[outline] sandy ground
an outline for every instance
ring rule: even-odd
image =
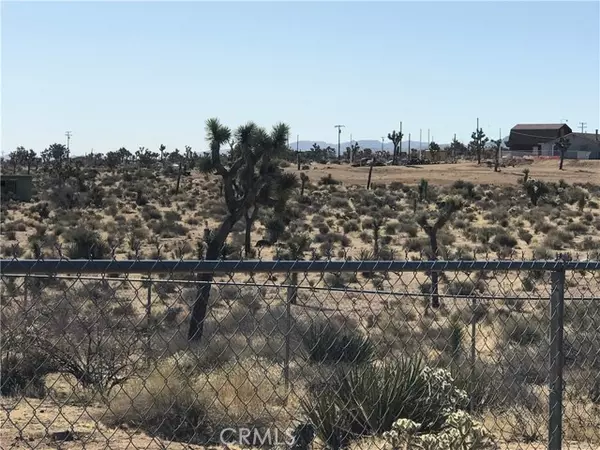
[[[97,418],[101,417],[103,409],[92,407],[62,406],[60,408],[50,403],[35,399],[23,399],[17,404],[2,397],[0,416],[0,449],[76,449],[83,448],[91,450],[110,448],[114,450],[137,449],[163,449],[167,448],[176,450],[195,449],[234,450],[234,447],[209,447],[171,442],[152,437],[136,430],[108,428],[97,422]],[[543,442],[536,443],[501,443],[500,450],[544,450],[548,446]],[[562,448],[566,450],[599,450],[600,446],[581,442],[568,442],[564,441]],[[366,449],[383,450],[381,439],[369,444],[365,442],[358,442],[350,448],[368,450]],[[71,432],[74,439],[66,441],[57,441],[55,433],[67,432]]]
[[[457,180],[469,181],[477,184],[514,185],[523,177],[523,168],[530,168],[530,177],[547,181],[556,182],[563,178],[567,183],[596,183],[600,182],[600,161],[588,161],[566,160],[562,171],[558,170],[558,160],[546,160],[527,165],[502,168],[500,172],[495,172],[484,164],[478,165],[472,162],[464,162],[453,164],[439,164],[419,166],[389,166],[373,168],[372,182],[377,183],[403,182],[408,184],[417,183],[423,178],[434,184],[448,185]],[[317,182],[328,174],[346,184],[366,185],[369,167],[352,167],[348,165],[331,165],[313,164],[310,170],[303,171],[308,175],[312,182]],[[298,172],[296,167],[290,167],[289,171]]]

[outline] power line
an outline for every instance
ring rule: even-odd
[[[581,133],[584,133],[584,129],[587,128],[587,123],[585,122],[579,122],[579,125],[581,129]]]

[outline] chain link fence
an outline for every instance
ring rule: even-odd
[[[1,448],[259,448],[446,448],[450,449],[517,448],[600,448],[600,261],[153,261],[17,260],[2,260],[1,350]],[[200,320],[202,333],[190,334],[191,315]],[[207,292],[207,305],[198,307]]]

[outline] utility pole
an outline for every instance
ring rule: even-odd
[[[402,149],[402,139],[400,139],[399,148],[399,154],[397,156],[398,159],[401,159]],[[400,121],[400,133],[402,136],[402,121]],[[398,164],[397,160],[395,163]]]
[[[300,170],[300,164],[299,147],[299,135],[298,133],[297,138],[296,152],[297,160],[297,170]]]
[[[338,129],[338,162],[341,158],[341,153],[340,149],[341,143],[341,128],[346,126],[344,125],[336,125],[333,127]]]
[[[419,140],[419,158],[422,158],[422,129],[420,129]]]
[[[409,160],[411,157],[411,133],[409,133],[408,138],[408,147],[407,154]]]
[[[430,137],[430,129],[427,130],[428,136],[428,146],[431,142]]]
[[[72,133],[71,131],[67,131],[66,130],[65,135],[67,138],[67,159],[69,159],[70,155],[70,140]]]
[[[587,128],[587,123],[583,122],[579,122],[579,125],[581,129],[581,133],[584,133],[584,129]]]
[[[383,153],[384,149],[384,141],[385,137],[382,137],[381,140],[381,150]]]

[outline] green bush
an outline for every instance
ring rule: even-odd
[[[70,245],[68,252],[69,259],[104,259],[110,255],[110,250],[108,244],[102,240],[99,234],[94,231],[84,228],[76,228],[75,230],[71,231],[67,237],[67,241]]]
[[[44,377],[53,370],[43,356],[33,354],[29,353],[22,356],[18,356],[14,354],[7,354],[3,355],[0,365],[0,393],[4,396],[24,396],[36,398],[42,398],[45,394],[45,384]]]
[[[329,321],[318,321],[310,326],[307,331],[303,334],[303,344],[310,360],[319,363],[347,363],[362,364],[370,361],[373,357],[375,352],[374,347],[370,340],[355,330],[351,330],[335,325]]]
[[[439,431],[449,415],[464,407],[468,399],[465,392],[456,388],[449,373],[443,370],[422,366],[421,361],[401,358],[344,370],[338,370],[331,378],[309,392],[308,398],[302,401],[305,414],[316,426],[317,435],[332,449],[338,449],[345,446],[351,441],[365,435],[376,435],[391,430],[394,423],[398,418],[406,418],[419,423],[419,432]]]

